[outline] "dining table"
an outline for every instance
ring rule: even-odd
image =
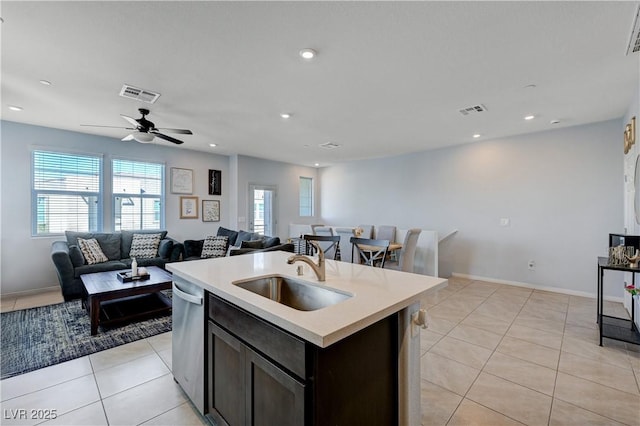
[[[366,245],[362,244],[359,247],[361,251],[369,252],[368,260],[365,264],[372,266],[371,261],[375,254],[381,250],[381,246]],[[387,249],[387,256],[392,256],[396,258],[397,252],[403,248],[401,243],[392,242]],[[380,260],[376,258],[372,260]]]

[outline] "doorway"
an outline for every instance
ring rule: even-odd
[[[262,235],[273,236],[277,235],[276,205],[277,195],[277,190],[276,186],[254,184],[250,184],[249,189],[249,230],[258,233]]]

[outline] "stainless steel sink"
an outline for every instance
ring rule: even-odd
[[[277,275],[236,281],[232,284],[300,311],[312,311],[333,305],[348,299],[353,295],[333,289],[317,286],[303,281]]]

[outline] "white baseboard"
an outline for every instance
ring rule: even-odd
[[[36,289],[22,291],[10,293],[4,293],[0,295],[0,299],[9,299],[35,295],[60,290],[60,285],[54,285],[56,286],[47,287]]]
[[[541,286],[528,283],[492,278],[453,272],[452,276],[456,277],[489,282],[499,284],[508,285],[539,290],[557,293],[590,298],[595,299],[597,298],[597,293],[592,293],[572,290],[555,287]],[[622,303],[624,299],[621,297],[605,296],[604,300]]]

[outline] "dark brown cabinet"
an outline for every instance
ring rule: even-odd
[[[397,369],[397,314],[392,315],[326,348],[317,347],[211,294],[208,298],[208,349],[205,373],[207,377],[206,401],[207,415],[217,425],[239,426],[244,425],[309,425],[348,424],[389,425],[398,424]]]

